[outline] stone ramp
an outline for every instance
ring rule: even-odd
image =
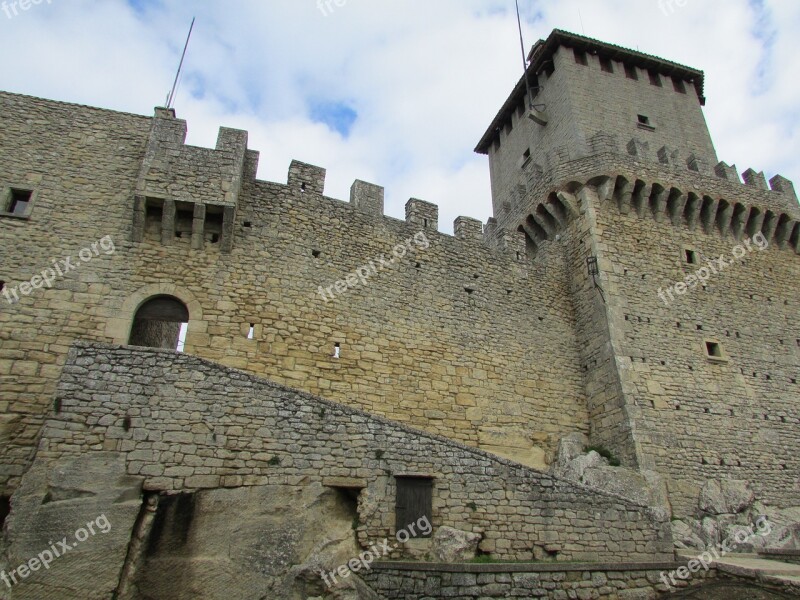
[[[735,555],[729,555],[715,561],[714,565],[719,572],[741,578],[750,579],[773,586],[781,587],[785,591],[800,597],[800,565],[793,564],[776,560],[766,559],[754,554],[739,554]],[[687,561],[697,557],[692,555],[680,554],[680,561]]]

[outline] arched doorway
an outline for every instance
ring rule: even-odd
[[[182,351],[187,327],[189,320],[189,312],[185,304],[173,296],[161,295],[150,298],[139,306],[134,317],[129,340],[130,345],[143,347],[160,348]]]

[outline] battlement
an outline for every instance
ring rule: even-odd
[[[793,182],[779,174],[767,181],[764,173],[749,169],[739,176],[737,168],[722,161],[712,166],[693,154],[685,155],[678,150],[664,146],[655,149],[647,142],[638,137],[633,137],[624,142],[615,134],[601,130],[587,140],[582,152],[572,156],[565,145],[546,154],[544,165],[529,160],[519,171],[516,179],[508,182],[495,200],[495,219],[509,230],[522,225],[528,214],[535,212],[538,204],[547,202],[548,192],[579,174],[619,172],[636,173],[641,177],[659,181],[661,186],[668,188],[711,190],[718,198],[727,198],[730,202],[762,207],[776,214],[786,213],[791,219],[800,219],[800,209]]]
[[[684,157],[679,150],[663,146],[653,151],[647,141],[634,137],[629,140],[626,146],[628,154],[643,160],[648,160],[671,166],[677,170],[684,169],[708,176],[712,176],[781,195],[772,197],[776,204],[783,204],[785,209],[794,210],[798,208],[798,201],[792,182],[781,175],[776,175],[769,180],[769,186],[763,172],[758,172],[751,168],[743,172],[740,180],[736,166],[720,161],[713,167],[693,152]],[[606,151],[620,151],[615,142],[615,136],[600,131],[590,141],[590,148],[595,149],[602,147]]]
[[[164,245],[172,245],[175,240],[185,237],[191,240],[191,249],[202,249],[208,244],[219,244],[222,252],[230,252],[233,246],[233,226],[245,171],[248,135],[246,131],[221,127],[215,148],[211,149],[185,145],[187,122],[176,118],[174,110],[156,107],[135,188],[132,242],[142,242],[149,233]],[[257,156],[251,156],[256,162]]]
[[[535,249],[546,241],[555,239],[578,212],[575,194],[586,185],[595,188],[600,202],[612,202],[622,214],[636,214],[640,219],[650,215],[656,222],[668,222],[677,227],[684,227],[691,231],[701,231],[706,234],[716,233],[723,237],[731,236],[737,240],[761,234],[768,243],[774,243],[781,249],[789,249],[800,255],[800,211],[782,210],[780,206],[758,202],[758,197],[747,199],[743,202],[731,197],[720,197],[711,191],[716,186],[710,186],[705,191],[695,183],[691,185],[668,178],[643,176],[640,169],[625,169],[617,166],[613,173],[598,171],[591,175],[584,173],[580,180],[573,178],[561,183],[546,194],[538,193],[532,198],[528,214],[518,227],[525,232],[529,244]],[[761,197],[784,191],[767,190]]]
[[[624,154],[635,159],[663,165],[677,171],[687,171],[773,193],[766,196],[768,203],[788,211],[796,211],[800,209],[793,182],[778,174],[771,178],[768,183],[763,172],[757,172],[751,168],[739,175],[736,165],[731,165],[722,161],[713,166],[694,154],[683,155],[680,150],[664,146],[652,148],[648,142],[635,136],[626,142],[624,152],[621,146],[618,135],[601,130],[588,139],[584,151],[572,156],[566,146],[562,146],[546,154],[545,166],[534,162],[527,162],[522,169],[525,183],[529,188],[559,170],[560,166],[580,158],[587,158],[605,153],[613,153]]]
[[[481,220],[459,215],[453,222],[454,233],[452,237],[466,243],[485,245],[496,250],[509,253],[518,260],[524,260],[525,236],[519,232],[508,232],[497,227],[497,221],[491,218],[486,226]],[[303,195],[308,194],[322,196],[334,202],[344,202],[337,199],[325,197],[324,192],[327,171],[324,168],[294,160],[290,164],[286,186],[291,193]],[[385,218],[394,221],[392,217],[385,215],[384,208],[385,190],[382,186],[356,179],[350,189],[349,205],[358,214],[376,219]],[[410,198],[405,205],[405,222],[418,230],[422,230],[439,233],[439,210],[437,205],[417,198]]]

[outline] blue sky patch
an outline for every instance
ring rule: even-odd
[[[311,119],[315,122],[323,123],[333,130],[338,132],[346,139],[349,135],[352,127],[357,119],[358,115],[356,111],[346,104],[341,102],[320,102],[311,105],[310,114]]]
[[[127,3],[137,14],[142,15],[150,9],[160,5],[161,4],[160,0],[127,0]]]

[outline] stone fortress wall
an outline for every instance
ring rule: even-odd
[[[4,248],[1,278],[9,291],[50,265],[54,258],[74,256],[80,267],[56,279],[51,289],[37,289],[14,304],[0,305],[3,341],[0,351],[0,376],[3,381],[3,475],[10,492],[26,468],[70,343],[77,339],[127,344],[135,311],[149,296],[171,293],[187,304],[190,315],[186,352],[238,368],[537,466],[546,466],[561,435],[588,428],[573,309],[562,255],[534,266],[520,252],[486,247],[479,222],[459,218],[455,237],[438,233],[437,207],[419,200],[409,201],[406,222],[382,216],[383,189],[356,181],[350,204],[322,196],[325,170],[293,162],[287,186],[255,180],[257,153],[245,150],[245,134],[222,129],[217,150],[184,147],[185,123],[160,110],[150,119],[3,93],[3,153],[6,185],[36,189],[28,218],[0,217]],[[318,292],[384,255],[391,260],[395,247],[415,238],[405,256],[360,284],[326,299]],[[81,264],[79,250],[109,235],[116,249]],[[332,357],[338,342],[341,358]]]
[[[75,339],[126,344],[137,308],[152,296],[171,295],[186,303],[190,316],[185,351],[543,469],[552,462],[559,438],[579,430],[612,450],[628,465],[657,470],[667,477],[677,510],[688,513],[702,481],[727,475],[760,480],[759,491],[784,507],[797,504],[799,490],[785,474],[794,468],[798,351],[796,283],[800,245],[800,212],[791,182],[747,171],[741,184],[734,168],[716,160],[692,86],[683,94],[665,75],[661,86],[652,85],[646,68],[631,80],[625,60],[587,55],[585,66],[571,47],[555,48],[550,66],[538,73],[541,99],[552,120],[527,163],[516,158],[522,128],[518,110],[510,112],[513,127],[496,132],[501,147],[490,149],[496,212],[486,225],[461,216],[454,225],[455,236],[440,234],[436,205],[409,199],[405,221],[383,216],[383,189],[357,180],[348,203],[324,197],[324,169],[293,161],[286,185],[256,180],[258,153],[248,149],[246,132],[222,128],[214,150],[186,146],[186,123],[162,108],[151,118],[2,93],[3,198],[16,188],[33,192],[26,214],[0,213],[3,294],[20,300],[0,305],[1,467],[6,494],[13,491],[29,464],[68,349]],[[668,307],[656,294],[695,269],[685,261],[687,249],[704,258],[726,251],[760,231],[770,246]],[[615,107],[627,86],[638,86],[637,101],[655,116],[646,130],[618,109],[601,124],[585,104],[591,92]],[[51,288],[22,291],[26,281],[69,255],[79,267],[55,279]],[[106,237],[115,249],[80,261],[79,251]],[[590,257],[598,258],[599,293],[585,267]],[[703,353],[706,342],[717,344],[724,360],[712,360]],[[356,275],[371,263],[375,271],[362,282]],[[742,435],[761,441],[742,450]],[[562,102],[545,94],[563,93]]]
[[[671,557],[670,515],[694,523],[703,517],[697,499],[722,480],[754,491],[759,501],[789,511],[800,505],[798,437],[800,210],[792,182],[748,169],[740,180],[736,167],[718,161],[701,111],[703,73],[561,31],[531,53],[538,91],[530,120],[516,88],[478,147],[489,155],[495,215],[486,223],[459,216],[452,236],[440,233],[437,206],[412,197],[403,220],[385,216],[383,188],[356,180],[348,203],[325,196],[325,169],[294,160],[285,184],[257,180],[258,153],[248,148],[247,132],[221,128],[215,149],[185,145],[187,123],[161,107],[152,118],[0,92],[0,496],[6,509],[12,493],[10,556],[24,559],[49,535],[107,508],[116,528],[105,543],[63,562],[63,597],[82,597],[81,566],[97,562],[98,593],[140,585],[172,598],[177,592],[224,596],[230,586],[242,598],[282,581],[291,566],[294,582],[354,551],[350,518],[360,546],[395,531],[394,476],[425,476],[434,480],[433,525],[480,535],[480,551],[501,559],[651,561],[621,575],[632,594],[656,586],[652,562]],[[274,547],[311,560],[303,566],[266,553],[252,532],[233,542],[237,553],[261,558],[212,590],[193,589],[194,570],[212,555],[217,573],[231,573],[219,543],[232,533],[219,527],[230,502],[241,506],[245,519],[286,537],[303,531],[303,543],[274,538]],[[562,452],[584,436],[629,466],[614,484],[646,479],[654,487],[623,498],[552,475],[571,472]],[[128,347],[133,338],[160,343],[179,335],[175,323],[135,323],[140,307],[157,297],[175,297],[188,314],[184,353]],[[443,587],[556,584],[543,575],[475,577],[470,569],[438,579]],[[384,565],[377,588],[397,580],[423,594],[425,576]],[[617,568],[553,574],[570,581],[588,577],[601,590]],[[312,547],[325,517],[336,552]],[[392,557],[425,557],[428,542],[417,540]],[[47,595],[36,579],[19,598]],[[163,504],[158,515],[148,517],[150,501]],[[262,580],[262,565],[280,566]]]

